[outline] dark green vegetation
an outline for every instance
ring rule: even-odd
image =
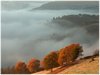
[[[84,14],[81,14],[77,15],[69,15],[67,16],[65,15],[61,17],[57,17],[53,18],[52,22],[56,24],[57,24],[58,27],[68,28],[72,28],[73,26],[73,28],[78,27],[84,28],[87,32],[87,33],[91,35],[96,35],[94,36],[98,38],[95,39],[98,39],[99,35],[99,16],[97,15],[92,15]],[[54,25],[54,27],[55,27],[55,26]]]

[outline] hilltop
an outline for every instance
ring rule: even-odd
[[[77,61],[78,62],[74,62],[76,63],[70,66],[60,67],[54,68],[54,71],[51,73],[50,72],[49,70],[44,70],[36,73],[34,74],[98,74],[99,72],[99,58],[97,55],[94,59],[94,61],[91,61],[92,57],[88,57]]]
[[[90,10],[95,9],[99,10],[98,9],[99,2],[98,1],[52,1],[54,2],[49,2],[44,4],[39,7],[35,8],[37,10],[59,10],[72,9],[92,9]],[[33,10],[34,10],[34,9],[33,8]]]

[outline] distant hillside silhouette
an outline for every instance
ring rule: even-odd
[[[57,26],[60,27],[68,28],[75,27],[83,27],[87,32],[88,33],[92,35],[95,35],[97,38],[99,34],[99,16],[97,15],[90,15],[84,14],[80,14],[78,15],[65,15],[61,17],[54,17],[51,22],[56,23],[56,28]]]
[[[45,4],[40,6],[40,7],[35,8],[35,10],[58,10],[71,9],[94,9],[92,10],[96,9],[94,10],[99,10],[99,2],[97,1],[56,1],[52,2],[49,2]],[[34,10],[33,8],[32,10]]]

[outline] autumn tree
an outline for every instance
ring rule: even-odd
[[[79,56],[80,56],[83,51],[81,46],[79,45],[81,44],[72,44],[64,48],[60,49],[58,60],[58,63],[61,65],[68,64],[73,61]]]
[[[17,62],[15,66],[15,69],[16,73],[21,74],[29,74],[30,73],[25,63],[21,61],[19,62]]]
[[[58,52],[56,51],[54,51],[50,53],[46,56],[45,57],[43,61],[44,68],[47,69],[45,70],[51,69],[51,73],[53,70],[53,68],[59,66],[58,61],[57,63],[58,57]]]
[[[28,62],[27,66],[30,72],[33,73],[38,71],[40,66],[40,61],[36,59],[32,58],[34,59],[32,59]]]

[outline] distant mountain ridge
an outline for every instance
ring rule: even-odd
[[[49,2],[45,4],[41,5],[41,6],[34,9],[31,10],[58,10],[71,9],[95,9],[99,10],[99,2],[97,1],[52,1],[54,2]]]

